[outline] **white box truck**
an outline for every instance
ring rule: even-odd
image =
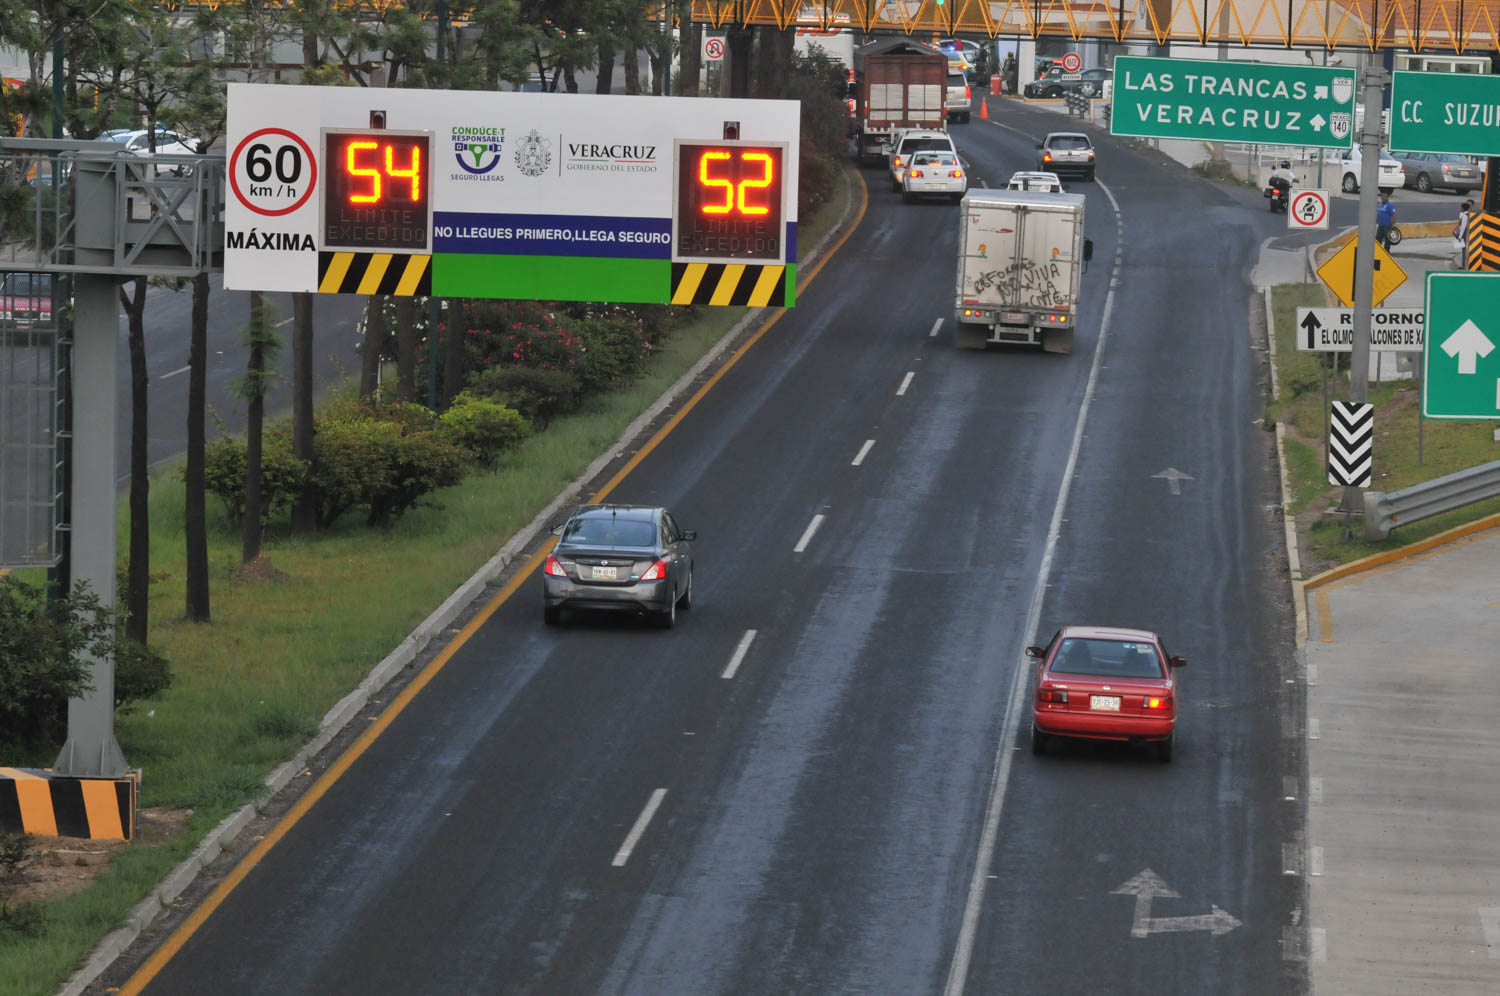
[[[1083,237],[1085,198],[1082,194],[979,189],[967,192],[961,203],[957,289],[957,343],[960,348],[982,349],[990,343],[1040,344],[1046,352],[1071,353],[1080,297],[1081,277],[1092,254],[1092,241]]]

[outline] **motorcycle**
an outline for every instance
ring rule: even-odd
[[[1263,192],[1263,196],[1269,200],[1268,209],[1273,213],[1278,211],[1285,212],[1288,206],[1289,191],[1291,184],[1285,177],[1271,177],[1268,185]]]

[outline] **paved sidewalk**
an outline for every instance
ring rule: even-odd
[[[1309,633],[1306,649],[1309,796],[1307,850],[1311,977],[1315,993],[1360,996],[1500,994],[1500,764],[1500,527],[1308,591]]]

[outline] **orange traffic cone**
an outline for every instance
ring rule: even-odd
[[[987,112],[987,99],[981,97],[981,110],[979,116],[981,120],[987,120],[989,116]]]

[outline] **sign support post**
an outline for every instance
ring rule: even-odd
[[[1360,252],[1355,269],[1353,337],[1351,355],[1350,401],[1363,404],[1368,397],[1370,337],[1373,302],[1377,190],[1379,177],[1383,93],[1388,74],[1383,67],[1373,66],[1365,68],[1363,78],[1363,124],[1359,137],[1361,152],[1360,200],[1357,233],[1358,244],[1366,250]],[[1342,509],[1352,515],[1363,508],[1361,488],[1345,487]]]

